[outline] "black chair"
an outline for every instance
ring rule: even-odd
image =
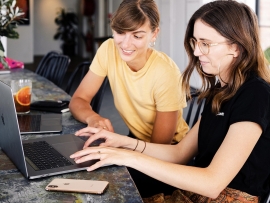
[[[187,108],[186,106],[183,110],[183,117],[188,125],[190,129],[195,125],[199,117],[202,112],[205,103],[205,99],[204,99],[198,103],[198,99],[199,93],[195,88],[191,87],[190,92],[191,90],[191,100],[190,98],[187,102]],[[136,138],[132,133],[130,130],[128,136],[135,138]]]
[[[91,62],[86,61],[79,64],[72,73],[68,81],[65,91],[71,96],[75,89],[76,90],[78,86],[86,74],[89,70],[89,69]]]
[[[202,113],[204,105],[205,105],[205,99],[199,102],[198,101],[199,92],[194,88],[191,88],[191,97],[188,101],[187,99],[187,108],[186,106],[183,110],[183,117],[188,125],[190,129],[195,125],[199,118],[201,113]],[[187,164],[187,165],[194,166],[195,157],[194,156]]]
[[[67,85],[65,90],[68,94],[72,95],[72,90],[77,88],[81,81],[88,71],[90,66],[91,62],[82,62],[77,66],[70,77]],[[108,78],[106,76],[100,88],[96,94],[93,98],[90,104],[94,112],[99,113],[103,98],[108,82]]]
[[[187,107],[183,109],[183,118],[184,118],[186,122],[189,126],[191,128],[194,126],[197,121],[203,109],[205,103],[205,99],[201,101],[198,104],[198,100],[199,92],[195,91],[191,92],[191,100],[190,98],[187,102]]]
[[[68,66],[70,62],[70,58],[69,57],[65,55],[59,54],[56,52],[50,52],[44,56],[40,62],[35,72],[40,75],[46,78],[51,81],[58,86],[61,87],[62,83],[66,73]]]
[[[51,51],[49,52],[42,58],[37,67],[35,73],[40,74],[43,72],[45,62],[50,56],[54,55],[58,55],[59,53],[55,51]]]
[[[92,100],[90,104],[94,112],[95,111],[97,113],[99,113],[102,102],[104,95],[106,87],[108,83],[108,79],[106,76],[100,88]]]

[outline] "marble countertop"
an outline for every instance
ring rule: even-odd
[[[33,202],[37,203],[42,202],[51,202],[49,203],[59,202],[72,203],[70,202],[83,203],[98,203],[105,202],[114,203],[129,202],[127,203],[143,202],[137,189],[126,167],[120,166],[110,166],[101,168],[92,172],[83,171],[32,180],[26,179],[17,169],[5,154],[0,150],[0,202]],[[11,70],[11,74],[4,74],[0,75],[0,80],[9,85],[11,80],[14,79],[27,78],[32,80],[33,100],[70,100],[70,96],[61,89],[46,79],[26,69],[18,69],[16,70]],[[100,195],[94,194],[70,193],[62,192],[50,192],[45,190],[46,185],[54,178],[86,179],[87,180],[104,180],[109,182],[109,186],[104,193]],[[61,135],[73,133],[86,125],[74,119],[70,112],[62,113],[63,118],[62,122],[63,128]],[[22,140],[45,136],[54,136],[57,134],[48,134],[32,135],[22,135]],[[29,113],[41,113],[36,111],[32,111]]]

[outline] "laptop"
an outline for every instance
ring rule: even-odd
[[[31,139],[22,141],[21,137],[11,89],[8,85],[0,81],[0,95],[1,93],[0,102],[0,146],[2,150],[10,159],[26,178],[33,179],[79,171],[84,170],[91,165],[96,163],[97,159],[80,164],[76,164],[73,159],[68,157],[75,152],[82,149],[84,142],[82,139],[71,134],[54,136]],[[31,157],[40,155],[43,159],[40,164],[39,158]]]
[[[24,134],[41,133],[57,133],[62,131],[62,115],[60,114],[27,114],[23,115],[17,115],[20,132],[20,134]]]

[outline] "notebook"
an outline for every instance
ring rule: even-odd
[[[69,111],[69,101],[56,101],[48,100],[45,100],[41,101],[36,101],[31,103],[30,108],[32,110],[45,111],[57,113],[64,113]]]
[[[0,74],[9,74],[10,72],[10,70],[4,69],[0,69]]]
[[[52,133],[61,132],[62,130],[62,115],[60,114],[41,114],[37,115],[33,114],[27,114],[25,115],[17,115],[20,132],[20,134],[39,133]]]
[[[68,157],[75,152],[82,149],[84,142],[82,139],[71,134],[61,135],[25,140],[22,141],[21,137],[11,89],[9,86],[0,81],[0,95],[1,93],[0,102],[0,146],[2,150],[27,179],[34,179],[49,176],[67,173],[84,170],[89,166],[95,163],[96,160],[89,161],[81,164],[76,164],[73,159]],[[41,155],[41,163],[39,162],[37,157],[33,158],[33,156]],[[53,159],[55,155],[56,159]]]

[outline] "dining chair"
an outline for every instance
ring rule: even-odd
[[[183,117],[188,125],[190,129],[195,125],[199,118],[201,113],[202,113],[204,105],[205,105],[205,99],[199,102],[198,99],[199,93],[196,89],[191,87],[191,98],[187,100],[187,108],[186,106],[183,110]],[[196,157],[193,157],[188,163],[187,165],[189,165],[193,166]]]
[[[79,64],[75,69],[71,75],[68,81],[65,91],[72,96],[73,91],[76,90],[82,80],[88,71],[90,66],[91,62],[86,61]],[[102,102],[108,82],[108,78],[106,76],[100,88],[90,103],[91,106],[93,111],[94,111],[97,113],[99,113],[101,106]]]
[[[68,56],[60,54],[56,52],[52,51],[45,55],[40,62],[35,72],[36,73],[46,78],[55,84],[59,87],[61,87],[62,83],[66,73],[68,66],[70,62],[70,58]]]
[[[203,100],[199,102],[198,101],[199,92],[195,88],[191,87],[190,90],[191,94],[191,98],[187,100],[187,105],[183,110],[183,117],[190,129],[195,125],[201,114],[205,103],[205,100]],[[136,138],[129,129],[129,134],[127,135],[133,138]]]
[[[100,88],[92,100],[90,104],[94,112],[99,113],[103,99],[105,92],[108,82],[108,78],[106,76]]]
[[[51,56],[54,55],[58,55],[59,53],[55,51],[51,51],[49,52],[42,58],[37,67],[35,73],[40,74],[43,72],[44,65],[46,60]]]
[[[183,118],[184,118],[186,122],[189,126],[191,128],[195,125],[201,114],[205,103],[205,99],[199,102],[198,101],[199,92],[198,91],[194,91],[194,88],[191,92],[191,97],[187,102],[187,107],[183,109]]]
[[[88,71],[91,63],[92,62],[86,61],[84,62],[83,62],[78,65],[77,66],[72,73],[68,81],[65,91],[70,95],[72,95],[74,91],[75,90],[76,90],[78,86]]]

